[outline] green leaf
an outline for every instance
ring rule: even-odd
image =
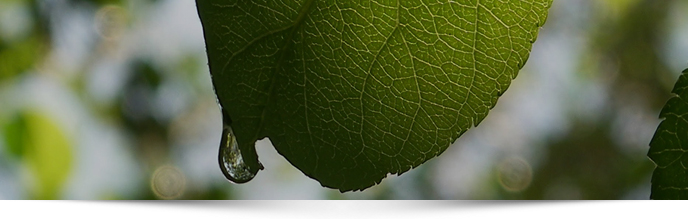
[[[55,199],[59,198],[62,188],[71,173],[73,156],[72,143],[69,138],[55,121],[43,113],[32,110],[22,111],[12,118],[10,122],[4,126],[3,133],[9,154],[20,159],[28,168],[33,180],[30,183],[31,194],[33,198],[40,199]]]
[[[400,174],[440,154],[465,131],[482,121],[526,61],[539,29],[544,23],[552,0],[497,1],[493,0],[423,1],[318,1],[310,0],[268,1],[225,1],[197,0],[198,11],[203,25],[212,79],[227,124],[231,126],[243,158],[250,171],[255,174],[262,167],[258,161],[254,145],[256,140],[269,137],[276,150],[306,175],[317,180],[324,186],[344,191],[365,189],[379,182],[390,173]]]
[[[688,98],[688,69],[685,69],[676,83],[672,92],[676,95],[667,102],[660,114],[660,118],[664,119],[658,127],[650,143],[650,149],[648,153],[649,158],[657,165],[652,177],[651,199],[688,199],[688,120],[685,119],[688,115]]]
[[[10,155],[16,157],[21,158],[24,152],[25,142],[27,133],[26,122],[26,118],[22,115],[17,115],[19,116],[12,117],[10,121],[4,125],[3,130],[3,137],[5,138],[6,152]]]

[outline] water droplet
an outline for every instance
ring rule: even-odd
[[[225,123],[220,144],[219,157],[219,164],[222,171],[226,178],[231,181],[235,183],[243,183],[247,182],[251,180],[255,177],[255,173],[252,173],[249,168],[244,161],[240,150],[234,134],[232,129],[229,125]]]

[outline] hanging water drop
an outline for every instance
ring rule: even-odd
[[[223,173],[227,179],[235,183],[244,183],[250,181],[255,177],[255,173],[252,173],[244,161],[236,139],[230,124],[224,123],[222,136],[220,144],[219,157],[219,164]]]

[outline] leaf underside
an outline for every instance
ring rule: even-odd
[[[465,131],[481,122],[525,63],[540,27],[544,24],[551,0],[393,1],[343,1],[285,0],[219,1],[197,0],[198,11],[203,25],[213,84],[220,103],[228,116],[247,165],[256,171],[259,165],[254,146],[256,140],[268,137],[278,152],[306,175],[317,180],[324,186],[345,191],[365,189],[378,183],[389,174],[400,174],[440,154]]]
[[[676,96],[672,97],[665,105],[660,114],[660,118],[664,119],[658,127],[650,143],[650,149],[647,156],[657,165],[652,177],[651,195],[650,199],[688,199],[688,120],[685,119],[688,115],[688,88],[688,70],[687,68],[679,78],[672,91]]]

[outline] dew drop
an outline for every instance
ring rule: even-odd
[[[255,173],[252,173],[244,161],[236,139],[230,124],[225,123],[223,129],[219,152],[219,164],[223,173],[227,179],[235,183],[245,183],[251,180],[255,177]]]

